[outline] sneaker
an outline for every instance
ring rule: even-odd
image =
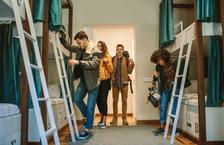
[[[103,122],[101,123],[98,124],[98,125],[100,129],[105,129],[106,128],[106,124]]]
[[[118,125],[118,123],[117,119],[113,118],[113,120],[109,123],[112,125]]]
[[[155,136],[163,135],[164,133],[164,129],[163,128],[160,128],[155,132],[154,133]]]
[[[160,127],[155,129],[151,132],[156,133],[160,128]]]
[[[123,120],[123,125],[124,125],[128,126],[129,124],[127,120]]]
[[[84,131],[80,132],[80,134],[78,138],[81,140],[83,140],[87,139],[91,136],[89,132],[87,131]]]

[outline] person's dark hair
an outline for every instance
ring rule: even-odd
[[[171,55],[169,51],[165,49],[159,49],[158,55],[158,59],[162,59],[166,62],[164,63],[169,63],[171,58]]]
[[[170,52],[165,49],[158,49],[160,50],[155,50],[152,54],[150,59],[152,63],[158,63],[159,58],[160,59],[162,59],[166,62],[164,63],[169,63],[170,61],[171,56]]]
[[[150,59],[152,63],[157,63],[158,61],[158,56],[159,52],[158,54],[159,50],[155,50],[152,54]]]
[[[98,43],[100,43],[102,47],[102,50],[104,56],[108,51],[108,49],[106,43],[102,41],[98,41]]]
[[[78,32],[75,36],[74,39],[74,40],[81,39],[81,40],[85,38],[88,40],[88,35],[83,31]]]
[[[116,48],[121,47],[124,49],[124,46],[121,44],[117,44]]]

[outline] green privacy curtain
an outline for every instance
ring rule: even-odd
[[[64,59],[66,71],[67,73],[68,81],[70,88],[70,90],[72,98],[75,98],[73,97],[75,93],[75,92],[73,80],[73,71],[72,66],[68,64],[69,56],[68,58],[65,54],[64,57]]]
[[[210,107],[219,107],[222,103],[224,100],[224,66],[222,54],[222,37],[220,36],[211,36],[209,41],[208,58],[208,91],[207,106]]]
[[[21,72],[21,57],[20,44],[18,39],[17,38],[13,38],[12,31],[12,27],[11,23],[6,25],[0,25],[0,34],[1,32],[0,39],[0,102],[7,103],[12,103],[18,105],[19,103],[20,94]]]
[[[161,4],[160,5],[160,31],[159,44],[160,48],[163,48],[167,46],[173,42],[175,38],[174,37],[174,31],[173,14],[173,0],[162,0]]]
[[[33,13],[33,18],[34,22],[43,22],[44,21],[45,7],[45,0],[33,0],[33,10],[32,15]]]
[[[49,28],[52,30],[57,30],[61,28],[62,22],[62,0],[51,0],[50,3],[50,13]]]
[[[57,30],[61,27],[62,23],[62,0],[50,0],[49,17],[49,28],[52,30]],[[34,0],[33,3],[33,16],[34,22],[42,22],[44,21],[45,7],[45,0]]]
[[[204,22],[220,22],[220,0],[197,0],[197,19]]]

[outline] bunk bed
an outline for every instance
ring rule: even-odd
[[[20,144],[21,138],[21,113],[21,112],[17,105],[5,103],[0,103],[0,130],[1,128],[0,137],[0,144],[8,145],[15,144]],[[1,0],[0,3],[0,25],[9,24],[15,21],[14,15],[12,7],[12,0]],[[22,19],[25,19],[24,2],[25,1],[22,0],[18,1],[20,4],[20,14]]]
[[[28,104],[29,100],[27,96],[29,96],[28,91],[28,85],[26,79],[25,72],[24,74],[25,70],[24,68],[22,71],[22,78],[21,83],[22,81],[21,96],[21,100],[19,106],[21,114],[17,113],[20,118],[17,124],[19,128],[20,126],[21,130],[21,144],[25,145],[28,144],[28,128],[32,128],[33,128],[33,126],[29,124],[29,127],[28,126],[29,118],[34,118],[34,114],[32,113],[29,114]],[[49,33],[49,27],[48,23],[49,19],[49,10],[50,0],[45,0],[45,12],[44,16],[45,16],[43,23],[36,23],[35,26],[36,30],[38,30],[37,36],[42,37],[42,48],[44,48],[42,51],[42,61],[45,74],[47,81],[48,67],[48,53],[49,43],[48,39]],[[1,0],[0,3],[0,24],[7,24],[15,21],[12,6],[12,0]],[[70,39],[72,38],[72,24],[73,18],[72,20],[73,14],[73,6],[71,0],[62,0],[62,8],[70,9],[69,10],[69,23],[68,27]],[[16,1],[19,3],[20,7],[20,13],[21,17],[24,21],[24,28],[28,31],[28,27],[27,22],[25,18],[26,17],[24,9],[24,2],[25,1],[21,0]],[[46,106],[42,104],[42,113],[45,126],[46,127],[47,127],[47,123]],[[18,125],[21,121],[21,125],[22,126]],[[2,135],[2,131],[0,137],[1,138],[3,134]],[[1,128],[3,124],[0,124]],[[20,145],[20,141],[19,140],[17,143],[19,142]],[[39,31],[42,30],[44,31]],[[38,141],[39,143],[39,138]]]
[[[204,56],[203,51],[204,53],[205,48],[203,48],[202,37],[205,36],[223,36],[223,32],[222,30],[224,25],[222,24],[224,21],[222,15],[222,23],[204,23],[197,21],[197,20],[185,29],[183,30],[182,21],[173,28],[175,29],[180,27],[181,32],[177,34],[173,43],[166,48],[174,55],[178,55],[178,51],[181,46],[183,35],[185,36],[183,44],[188,46],[189,39],[193,39],[196,45],[196,49],[195,47],[196,52],[193,57],[197,57],[197,61],[198,67],[197,65],[198,85],[198,93],[184,94],[182,104],[180,116],[180,127],[185,131],[192,135],[193,137],[197,138],[198,144],[223,144],[224,134],[224,128],[222,124],[224,121],[224,107],[205,107],[206,98],[204,88]],[[196,15],[196,8],[195,6],[194,10]],[[194,5],[196,6],[196,1],[195,1]]]

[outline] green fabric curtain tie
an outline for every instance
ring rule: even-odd
[[[161,4],[160,5],[160,32],[159,43],[159,47],[162,48],[166,47],[171,44],[175,40],[174,33],[174,28],[173,11],[173,0],[162,0]]]
[[[220,3],[219,5],[220,0],[197,0],[197,20],[204,22],[219,22],[221,21],[220,16]]]

